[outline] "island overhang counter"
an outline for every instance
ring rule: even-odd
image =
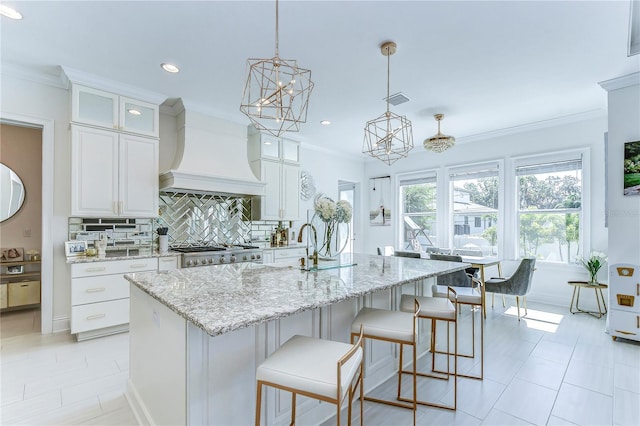
[[[127,388],[127,396],[140,424],[205,424],[214,425],[249,424],[253,423],[255,400],[255,369],[265,358],[293,335],[300,334],[347,342],[349,338],[350,323],[361,307],[368,306],[396,309],[401,293],[429,295],[431,278],[463,269],[469,265],[461,263],[353,254],[353,266],[315,271],[303,271],[296,267],[247,263],[184,269],[158,273],[139,273],[125,276],[131,282],[130,315],[130,375]],[[366,388],[374,387],[394,373],[397,351],[388,343],[368,344],[365,359],[367,373]],[[269,424],[288,423],[289,397],[273,390],[265,394],[263,419]],[[313,424],[323,421],[334,412],[334,408],[302,397],[298,402],[297,413],[300,422]]]

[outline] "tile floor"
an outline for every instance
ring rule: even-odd
[[[485,380],[458,379],[458,410],[454,412],[420,406],[416,421],[421,425],[523,425],[536,424],[559,425],[640,425],[640,343],[625,340],[613,342],[604,332],[605,320],[582,314],[571,315],[566,307],[529,303],[529,318],[519,322],[514,316],[515,307],[489,309],[485,332]],[[3,314],[0,318],[1,327],[0,376],[0,425],[86,424],[91,425],[132,425],[137,423],[124,396],[128,371],[128,333],[77,343],[67,334],[41,336],[34,328],[34,313],[20,316]],[[366,402],[364,416],[366,425],[411,425],[412,416],[409,410]],[[451,381],[419,380],[419,397],[450,403],[453,397]],[[464,310],[460,328],[461,348],[465,350],[469,335],[469,310]],[[392,395],[396,385],[395,379],[391,379],[375,390],[380,395]],[[478,371],[477,361],[464,359],[458,364],[461,371]],[[409,392],[410,380],[404,380],[404,391]],[[439,340],[446,334],[439,332]]]

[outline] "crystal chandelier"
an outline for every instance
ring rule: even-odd
[[[300,124],[306,122],[309,97],[314,85],[311,79],[311,70],[300,68],[295,60],[283,59],[279,57],[278,44],[278,0],[276,0],[275,57],[267,59],[255,59],[251,58],[247,60],[247,73],[240,110],[248,117],[257,129],[267,132],[277,137],[288,131],[293,132],[300,130]]]
[[[399,159],[406,157],[413,146],[412,126],[411,121],[404,116],[397,115],[389,110],[390,56],[396,52],[397,47],[396,43],[390,41],[384,43],[380,46],[382,55],[387,56],[387,111],[380,116],[366,123],[363,147],[363,153],[378,159],[390,165]]]
[[[440,128],[440,122],[444,119],[444,114],[435,114],[434,117],[438,124],[438,130],[437,134],[431,137],[424,140],[423,144],[424,148],[435,152],[440,153],[454,146],[455,142],[455,138],[452,136],[445,135],[441,133]]]

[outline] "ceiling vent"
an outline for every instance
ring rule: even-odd
[[[392,105],[396,106],[407,102],[410,100],[407,96],[400,92],[398,93],[388,96],[388,102]],[[387,97],[382,99],[386,102],[387,101]]]

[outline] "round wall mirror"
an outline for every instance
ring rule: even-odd
[[[19,176],[10,168],[4,164],[0,163],[0,222],[5,221],[17,213],[23,204],[25,197],[25,188],[23,183]]]

